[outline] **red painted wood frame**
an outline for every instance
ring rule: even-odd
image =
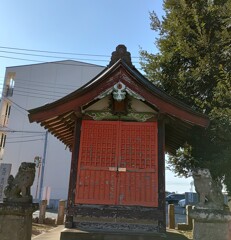
[[[142,123],[136,122],[106,121],[96,121],[84,120],[82,126],[78,169],[76,191],[75,203],[121,205],[134,205],[154,207],[158,207],[158,158],[157,153],[158,149],[157,136],[157,122],[146,122]]]

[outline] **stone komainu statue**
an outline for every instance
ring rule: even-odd
[[[32,197],[30,192],[30,188],[32,185],[34,181],[35,175],[35,163],[26,162],[22,162],[20,167],[19,168],[18,172],[14,178],[11,174],[8,179],[8,183],[4,190],[4,193],[6,197],[4,200],[6,202],[32,202]]]
[[[210,171],[207,169],[198,169],[193,172],[193,177],[194,181],[195,189],[199,196],[199,202],[198,207],[208,208],[219,209],[223,209],[224,207],[224,197],[222,193],[222,187],[221,183],[213,180],[211,176]]]

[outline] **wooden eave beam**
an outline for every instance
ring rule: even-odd
[[[63,131],[59,132],[59,131],[54,132],[54,135],[57,136],[64,138],[64,137],[68,135],[72,135],[72,131],[65,130],[67,131]]]
[[[56,134],[63,137],[67,135],[71,135],[72,137],[73,133],[73,130],[69,129],[70,130],[60,131],[56,131]]]

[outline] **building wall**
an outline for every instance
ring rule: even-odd
[[[6,69],[3,93],[0,110],[1,117],[0,121],[1,125],[0,134],[0,139],[2,139],[0,146],[0,163],[12,163],[12,169],[11,174],[15,175],[22,161],[33,162],[36,155],[43,159],[45,144],[47,149],[45,159],[45,168],[43,182],[43,187],[50,187],[50,199],[67,199],[71,154],[68,148],[67,150],[64,144],[48,133],[47,144],[45,142],[45,134],[46,130],[36,123],[29,123],[26,109],[32,109],[54,101],[64,96],[80,87],[87,82],[104,69],[104,67],[75,61],[61,61],[63,62],[46,63],[22,66],[10,67]],[[39,167],[36,170],[36,176],[32,190],[34,197],[39,195],[39,183],[41,179],[41,167],[40,170],[40,175],[38,178]],[[7,116],[6,106],[10,106],[9,119]],[[4,143],[4,135],[6,135],[5,144]]]

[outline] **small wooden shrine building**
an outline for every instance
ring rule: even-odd
[[[72,154],[67,211],[66,226],[72,228],[85,228],[134,231],[165,232],[165,152],[174,153],[190,136],[190,130],[194,127],[206,128],[210,122],[207,117],[194,111],[183,103],[171,97],[156,87],[137,70],[132,64],[130,54],[124,45],[119,45],[112,54],[111,60],[107,68],[86,84],[72,93],[54,102],[35,109],[29,110],[29,120],[40,124],[69,147]]]

